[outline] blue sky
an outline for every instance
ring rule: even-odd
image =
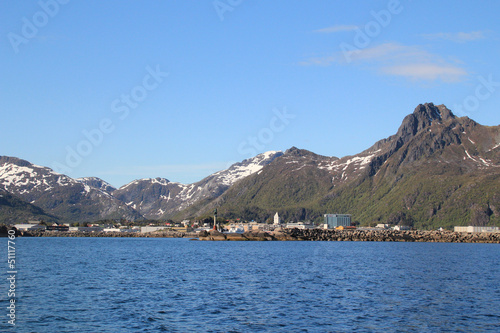
[[[446,1],[253,1],[249,0],[151,1],[96,1],[43,0],[39,1],[3,1],[0,5],[0,67],[1,155],[16,156],[37,164],[51,167],[72,177],[97,176],[118,187],[138,178],[161,177],[184,183],[194,182],[235,162],[269,150],[285,150],[294,146],[324,155],[340,157],[359,153],[377,141],[395,133],[403,118],[421,103],[445,104],[458,115],[467,116],[485,125],[499,125],[500,85],[500,26],[498,18],[500,2]]]

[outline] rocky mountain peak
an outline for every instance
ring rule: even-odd
[[[285,153],[285,154],[290,155],[300,155],[300,154],[302,150],[294,146],[292,146],[292,147],[286,150]]]
[[[84,177],[76,179],[76,180],[82,183],[97,189],[110,193],[116,190],[116,188],[110,184],[103,180],[97,177]]]
[[[443,105],[436,106],[432,103],[424,103],[426,104],[421,104],[416,107],[412,115],[423,124],[430,123],[435,120],[441,121],[445,121],[451,118],[455,118],[452,112]]]
[[[7,164],[13,164],[22,167],[28,167],[33,165],[31,163],[27,161],[16,157],[4,156],[0,156],[0,165]]]
[[[405,143],[419,132],[431,126],[436,121],[440,123],[450,120],[456,119],[453,113],[443,105],[436,106],[432,103],[425,103],[417,106],[412,114],[407,115],[400,126],[396,135],[398,139],[397,142],[397,148],[401,146]]]
[[[284,155],[287,157],[310,157],[315,158],[319,157],[323,157],[325,156],[318,155],[308,150],[304,149],[300,149],[294,146],[285,151]]]

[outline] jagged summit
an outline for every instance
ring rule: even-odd
[[[292,147],[286,150],[283,155],[288,158],[293,157],[301,157],[305,158],[308,157],[316,159],[332,158],[337,159],[337,157],[329,157],[321,155],[315,153],[305,149],[301,149],[294,146],[292,146]]]
[[[156,184],[167,185],[171,182],[168,179],[160,177],[155,177],[157,178],[149,178],[137,179],[131,182],[120,187],[119,190],[122,190],[130,186],[135,185],[139,185],[143,187],[152,184]]]
[[[33,164],[27,161],[16,157],[6,156],[0,156],[0,165],[7,164],[11,164],[16,165],[20,167],[27,167],[34,166]]]
[[[116,188],[110,184],[103,180],[97,177],[83,177],[81,178],[77,178],[76,180],[82,183],[94,188],[99,189],[108,193],[110,193],[116,190]]]
[[[436,106],[432,103],[424,103],[426,104],[421,104],[416,107],[413,113],[405,117],[398,131],[397,136],[401,137],[405,142],[408,136],[413,136],[420,131],[432,125],[434,121],[442,122],[451,119],[456,119],[452,112],[443,105]]]
[[[436,120],[443,121],[456,118],[452,111],[448,109],[445,105],[440,105],[436,106],[432,103],[425,103],[423,104],[419,104],[415,109],[413,113],[414,117],[415,115],[419,120],[426,119],[430,121]]]
[[[292,146],[292,147],[286,150],[285,153],[286,155],[291,156],[303,156],[311,154],[313,154],[312,152],[305,149],[300,149],[294,146]]]

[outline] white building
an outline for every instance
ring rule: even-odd
[[[229,227],[228,232],[231,233],[243,233],[245,230],[243,225],[241,224],[237,225],[235,224],[231,224]]]
[[[411,230],[411,227],[409,226],[397,225],[392,228],[392,229],[396,231]]]
[[[108,227],[110,228],[105,228],[104,227],[103,232],[121,232],[121,229],[112,227]]]
[[[31,230],[29,231],[38,230],[45,230],[47,226],[43,225],[30,223],[25,223],[23,224],[15,224],[14,227],[18,230],[26,231]]]
[[[291,229],[295,228],[300,229],[311,229],[315,228],[315,226],[311,224],[306,224],[303,222],[298,222],[296,223],[288,223],[286,226],[286,228]]]
[[[276,214],[274,216],[274,225],[278,225],[282,223],[281,222],[280,218],[278,214],[278,212],[276,212]]]
[[[84,232],[99,232],[103,231],[103,228],[99,227],[69,227],[69,231],[74,232],[79,232],[77,231]]]
[[[166,229],[168,228],[165,226],[144,226],[143,228],[142,226],[140,232],[142,233],[153,232]]]
[[[499,227],[485,226],[455,226],[454,229],[455,232],[466,232],[470,233],[477,232],[500,232],[500,228]]]

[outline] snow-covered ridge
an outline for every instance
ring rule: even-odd
[[[229,169],[224,170],[214,173],[213,176],[217,178],[217,181],[225,185],[230,186],[237,181],[261,170],[264,166],[272,161],[278,155],[283,153],[280,151],[269,151],[258,155],[253,158],[244,160],[243,162],[233,164]]]
[[[377,154],[380,150],[379,148],[378,150],[371,152],[367,155],[363,156],[361,154],[351,157],[345,157],[341,159],[334,161],[330,163],[325,162],[321,163],[318,167],[329,171],[345,171],[350,165],[354,165],[360,170],[365,168]]]
[[[77,181],[85,185],[87,185],[93,188],[108,194],[115,190],[116,188],[110,184],[103,180],[97,177],[84,177],[75,179]]]
[[[169,184],[181,184],[179,183],[172,183],[167,179],[158,177],[156,178],[148,178],[138,179],[131,182],[120,187],[119,190],[121,190],[125,189],[130,186],[140,184],[138,183],[145,182],[149,182],[152,184],[168,185]]]
[[[187,185],[180,184],[182,188],[176,199],[180,202],[178,210],[182,210],[197,201],[225,190],[239,180],[258,172],[277,157],[283,154],[281,151],[268,151],[254,157],[232,165],[227,169],[219,171],[211,175],[199,182]]]
[[[0,186],[8,191],[18,195],[27,195],[35,193],[44,193],[53,190],[57,188],[77,186],[81,189],[81,193],[86,196],[95,194],[100,197],[104,196],[111,197],[109,193],[101,189],[90,186],[84,182],[86,180],[99,179],[94,177],[90,177],[79,179],[74,179],[65,175],[57,173],[50,168],[36,165],[23,161],[22,166],[14,162],[3,163],[0,167]],[[35,204],[35,201],[30,202]]]
[[[28,187],[32,189],[37,189],[46,191],[54,187],[51,185],[68,186],[74,184],[75,180],[63,175],[54,173],[50,168],[32,165],[28,166],[22,166],[12,163],[5,163],[0,166],[0,185],[7,190],[14,190],[15,188]],[[55,184],[51,183],[55,180]]]

